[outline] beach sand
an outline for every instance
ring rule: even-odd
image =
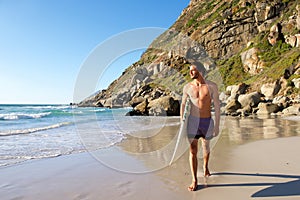
[[[137,139],[130,137],[113,148],[109,148],[91,153],[87,152],[52,158],[30,161],[16,165],[0,168],[0,192],[2,200],[32,199],[58,199],[66,200],[93,199],[100,200],[104,199],[115,200],[168,199],[172,200],[193,199],[229,199],[233,200],[250,199],[300,199],[300,160],[299,151],[300,137],[298,136],[253,141],[251,140],[241,143],[230,142],[230,135],[222,134],[216,145],[212,150],[210,164],[211,177],[206,178],[202,177],[202,161],[199,162],[198,179],[199,177],[198,190],[190,193],[187,189],[190,183],[191,179],[187,152],[170,166],[162,164],[156,166],[153,160],[144,160],[139,158],[139,154],[149,152],[153,149],[160,149],[160,144],[168,144],[169,140],[175,137],[178,126],[162,128],[161,133],[151,139]],[[163,155],[157,154],[160,160],[166,159]],[[135,169],[137,173],[132,173]]]

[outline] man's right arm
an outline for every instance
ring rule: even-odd
[[[180,110],[180,119],[182,120],[184,112],[187,99],[188,96],[187,91],[188,85],[185,85],[183,89],[183,93],[182,98]]]

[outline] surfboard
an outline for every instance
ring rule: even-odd
[[[181,122],[179,131],[178,131],[176,144],[175,145],[174,151],[170,161],[169,164],[170,165],[180,157],[182,156],[189,146],[190,145],[187,136],[187,132],[188,118],[190,114],[190,110],[191,104],[190,99],[187,99],[184,111]]]

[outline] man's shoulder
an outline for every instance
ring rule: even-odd
[[[183,89],[188,89],[186,88],[190,87],[190,83],[191,82],[187,83],[183,86]]]
[[[206,80],[206,83],[211,86],[216,87],[218,85],[214,82],[209,80]]]

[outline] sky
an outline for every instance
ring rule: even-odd
[[[73,101],[74,87],[79,74],[85,62],[93,51],[103,43],[127,31],[152,27],[163,29],[167,29],[176,21],[183,9],[187,7],[189,0],[150,0],[146,1],[136,0],[33,0],[0,0],[0,100],[0,104],[67,104]],[[114,80],[131,64],[139,60],[141,53],[146,49],[140,49],[128,53],[113,61],[110,66],[100,78],[95,90],[104,89]]]

